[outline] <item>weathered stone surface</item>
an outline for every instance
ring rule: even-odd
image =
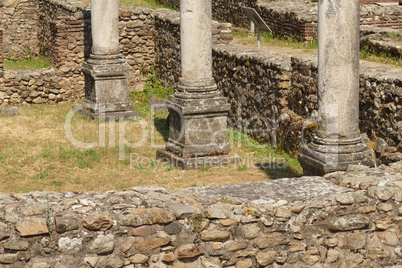
[[[144,252],[152,250],[165,245],[169,244],[170,240],[165,238],[149,238],[140,243],[135,244],[135,247],[140,251]]]
[[[291,218],[292,214],[291,210],[283,208],[279,208],[277,211],[275,216],[279,218]]]
[[[175,261],[175,258],[176,260],[174,253],[172,252],[168,252],[170,253],[165,254],[163,260],[164,262],[168,262],[169,263]]]
[[[172,235],[176,234],[180,232],[182,227],[181,226],[180,224],[176,222],[173,222],[169,224],[165,226],[164,225],[164,230],[167,234]]]
[[[16,260],[16,254],[0,254],[0,263],[3,264],[11,264],[15,262]]]
[[[220,220],[219,222],[222,226],[226,227],[231,226],[237,226],[239,223],[239,221],[234,219],[229,219],[225,220]]]
[[[57,231],[59,233],[63,233],[69,231],[78,229],[80,227],[81,221],[77,215],[73,214],[66,214],[64,215],[63,215],[55,217],[56,232]]]
[[[16,224],[16,228],[20,233],[21,236],[30,236],[44,234],[50,233],[47,226],[46,219],[38,218],[33,218],[28,220],[23,220],[19,222]]]
[[[12,117],[10,116],[15,116],[19,115],[19,111],[17,107],[8,107],[6,108],[2,108],[1,111],[1,115],[7,116]],[[4,94],[6,93],[0,92],[0,99],[3,93]],[[4,100],[4,97],[3,98]]]
[[[243,236],[247,239],[251,239],[256,238],[259,234],[261,230],[261,227],[256,223],[253,223],[244,225],[243,226],[241,230],[243,234]]]
[[[375,192],[375,193],[379,200],[383,201],[387,201],[392,198],[392,197],[394,194],[394,189],[389,187],[376,187]]]
[[[169,204],[169,208],[174,212],[175,216],[179,219],[187,218],[191,217],[194,213],[193,207],[181,204]]]
[[[82,244],[83,240],[84,239],[75,237],[73,238],[65,237],[61,237],[58,242],[58,246],[61,252],[76,253],[78,253],[82,248]]]
[[[203,252],[204,252],[202,247],[198,245],[186,245],[178,249],[178,258],[181,259],[190,259],[194,258],[203,254]]]
[[[347,240],[348,246],[350,249],[355,251],[363,248],[366,244],[366,234],[364,233],[353,233],[347,235]]]
[[[220,242],[228,240],[230,237],[230,232],[226,231],[222,231],[214,230],[211,231],[205,230],[203,231],[202,231],[200,235],[201,235],[200,238],[202,241],[211,241]]]
[[[266,252],[261,252],[257,253],[256,258],[258,264],[263,267],[271,264],[275,262],[275,258],[277,254],[277,252],[275,251],[264,251]]]
[[[231,252],[241,250],[246,248],[248,244],[236,241],[229,241],[223,244],[225,245],[223,246],[226,251]]]
[[[131,264],[132,263],[137,264],[141,264],[146,262],[148,259],[149,258],[145,255],[139,254],[135,254],[134,256],[130,257]]]
[[[162,230],[162,226],[156,225],[143,225],[145,226],[141,226],[134,229],[130,234],[134,236],[140,236],[144,237],[149,235],[154,234],[157,232]]]
[[[23,251],[27,250],[29,245],[28,241],[24,240],[10,240],[5,243],[4,244],[4,249],[8,250],[19,251]]]
[[[255,245],[260,249],[264,249],[270,247],[274,247],[284,243],[285,239],[285,237],[281,234],[275,234],[270,236],[259,238],[260,239],[256,240]]]
[[[160,223],[169,223],[176,219],[173,213],[169,211],[156,208],[150,208],[148,209],[134,209],[123,212],[119,215],[119,219],[120,223],[124,226],[133,226],[135,227],[143,225],[148,225]]]
[[[339,217],[335,217],[329,220],[329,221],[327,225],[329,230],[334,231],[346,231],[366,228],[369,226],[370,222],[369,218],[366,217],[362,215],[347,215],[345,216]]]
[[[114,239],[114,235],[110,234],[106,235],[101,234],[90,244],[89,249],[92,252],[102,255],[109,254],[112,252],[113,252],[115,246]]]
[[[86,229],[94,231],[105,231],[109,229],[113,226],[113,219],[109,212],[95,212],[90,214],[84,218],[83,225]]]
[[[116,256],[111,256],[113,257],[109,257],[102,261],[99,265],[100,268],[119,268],[123,267],[124,263],[122,259],[120,257]]]

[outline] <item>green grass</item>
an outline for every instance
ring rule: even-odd
[[[4,61],[4,66],[5,70],[15,71],[18,70],[33,70],[46,68],[52,66],[52,62],[43,56],[40,56],[39,58],[21,61],[7,60]]]
[[[366,47],[361,48],[360,55],[360,59],[368,61],[378,62],[380,63],[392,65],[397,66],[402,66],[402,59],[401,57],[397,58],[388,56],[385,52],[375,53],[372,52],[369,46],[364,46]]]
[[[162,8],[167,8],[171,9],[170,7],[164,6],[160,4],[155,0],[119,0],[119,5],[121,6],[140,7],[145,7],[153,9]]]
[[[398,42],[402,41],[402,29],[399,29],[398,31],[390,33],[384,33],[380,36],[379,40],[384,40],[384,38],[389,38],[393,41],[397,41]]]
[[[302,42],[294,38],[278,37],[273,36],[271,33],[263,32],[261,32],[261,44],[271,44],[276,46],[285,47],[290,47],[300,49],[317,49],[318,47],[318,41],[313,39]],[[231,34],[235,37],[247,38],[250,37],[249,33],[250,32],[244,29],[240,29],[238,30],[233,30]],[[254,34],[253,37],[256,38],[258,34]]]
[[[167,99],[169,95],[174,94],[174,89],[171,87],[165,89],[159,79],[158,72],[159,72],[155,67],[154,62],[151,62],[150,66],[146,67],[143,64],[141,68],[141,72],[146,78],[146,82],[143,91],[135,91],[131,93],[131,97],[134,101],[136,110],[145,115],[149,110],[148,102],[151,96],[154,96],[158,98]]]

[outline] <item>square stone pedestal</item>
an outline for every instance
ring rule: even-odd
[[[226,98],[218,96],[206,98],[182,98],[177,95],[171,95],[167,105],[169,110],[169,138],[165,149],[157,151],[157,158],[171,162],[175,166],[185,169],[197,169],[201,166],[213,167],[226,165],[232,163],[240,162],[239,158],[229,157],[230,147],[227,141],[227,116],[230,106],[227,102]]]
[[[129,97],[129,88],[128,79],[129,67],[121,55],[107,56],[91,55],[89,60],[83,64],[82,69],[85,76],[85,100],[83,104],[75,106],[74,109],[78,110],[86,117],[96,120],[102,119],[103,120],[133,119],[141,117],[141,114],[135,111]]]
[[[375,163],[375,157],[367,147],[366,145],[362,143],[359,139],[347,141],[324,141],[316,137],[315,140],[311,143],[302,147],[297,157],[303,168],[303,176],[322,176],[329,173],[339,171],[344,171],[348,169],[349,165],[362,165],[373,166]]]

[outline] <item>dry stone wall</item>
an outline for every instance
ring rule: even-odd
[[[0,6],[0,19],[1,25],[4,30],[4,53],[6,58],[11,59],[23,59],[39,55],[39,41],[38,37],[39,27],[38,23],[39,17],[38,11],[39,9],[39,5],[38,1],[24,0],[10,0],[6,1],[1,1]]]
[[[396,267],[402,260],[402,189],[400,184],[402,161],[389,167],[381,166],[375,170],[353,165],[347,172],[328,174],[326,179],[318,177],[307,177],[260,182],[241,185],[233,185],[195,188],[173,191],[158,187],[140,188],[136,187],[126,191],[119,191],[77,193],[35,192],[23,194],[0,194],[0,263],[2,267],[53,267],[57,268],[72,267],[132,268],[137,267],[198,267],[202,268],[237,267]]]
[[[230,22],[238,27],[250,28],[250,21],[244,14],[241,7],[244,6],[255,8],[260,15],[273,31],[275,36],[293,37],[302,40],[307,40],[317,37],[318,20],[317,9],[317,2],[311,1],[298,1],[280,0],[282,1],[250,0],[235,1],[227,0],[213,0],[213,15],[216,20]],[[402,28],[402,6],[380,6],[373,4],[361,6],[361,24],[398,29]],[[180,4],[180,0],[158,0],[159,3],[178,9]]]

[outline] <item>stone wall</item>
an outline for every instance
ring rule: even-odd
[[[39,42],[38,38],[39,26],[38,24],[39,16],[38,12],[39,8],[38,0],[9,0],[7,1],[1,1],[0,10],[0,19],[1,25],[4,30],[4,49],[5,57],[9,59],[23,59],[39,55]]]
[[[281,146],[285,150],[296,154],[302,143],[310,141],[313,133],[316,129],[317,109],[318,102],[317,93],[317,60],[315,56],[293,57],[263,51],[253,48],[238,47],[231,45],[215,45],[213,51],[214,63],[214,77],[219,89],[227,97],[232,108],[229,114],[231,121],[232,127],[243,129],[247,126],[249,134],[253,134],[259,141]],[[360,88],[361,128],[373,141],[378,137],[385,138],[389,145],[396,146],[402,141],[402,108],[402,78],[399,69],[392,69],[368,63],[362,63]],[[160,74],[161,79],[166,86],[176,86],[180,77],[180,51],[178,18],[172,10],[169,16],[155,18],[159,29],[156,41],[156,61]]]
[[[288,0],[275,1],[259,0],[261,1],[251,0],[234,1],[226,0],[213,0],[213,18],[222,21],[227,21],[238,27],[250,28],[250,21],[243,13],[241,6],[245,6],[255,8],[260,15],[273,31],[275,36],[290,37],[303,40],[317,37],[318,18],[317,11],[317,2],[311,1],[286,1]],[[397,29],[402,28],[402,6],[387,6],[387,7],[371,4],[369,5],[362,5],[361,10],[361,24],[382,27],[389,27]],[[179,0],[158,0],[159,3],[175,8],[179,8]]]
[[[383,167],[374,170],[351,167],[348,172],[327,175],[326,179],[318,177],[307,177],[260,182],[241,185],[233,185],[197,188],[173,191],[158,187],[138,188],[120,192],[115,191],[78,193],[35,192],[22,194],[1,194],[0,199],[0,263],[2,267],[54,268],[77,267],[121,268],[146,267],[202,267],[206,268],[233,267],[331,267],[397,267],[402,259],[402,221],[400,174],[394,171],[402,169],[402,163],[398,163],[389,168]]]
[[[3,43],[3,30],[4,29],[0,28],[0,77],[2,77],[4,73],[4,57],[3,48],[4,50]]]

